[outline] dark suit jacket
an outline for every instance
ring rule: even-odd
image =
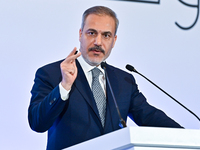
[[[58,83],[59,84],[62,78],[60,68],[60,61],[41,67],[36,73],[35,82],[31,91],[32,95],[28,112],[28,116],[30,127],[35,131],[40,132],[44,132],[48,130],[48,137],[47,150],[59,150],[73,145],[99,136],[120,129],[119,124],[119,118],[110,92],[109,88],[106,88],[107,103],[105,127],[102,127],[96,104],[92,93],[83,71],[78,61],[76,61],[78,72],[77,77],[71,89],[69,99],[66,101],[61,100]],[[140,93],[132,75],[107,64],[107,73],[117,101],[122,118],[126,121],[128,115],[138,126],[174,127],[182,127],[163,113],[163,112],[148,104],[145,97]]]

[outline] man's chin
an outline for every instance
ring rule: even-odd
[[[93,61],[89,60],[91,61],[87,61],[88,64],[92,66],[98,66],[100,64],[102,64],[100,63],[104,60],[98,61]]]
[[[90,57],[86,56],[88,57],[83,57],[84,59],[89,65],[93,66],[97,66],[104,60],[104,56],[103,58],[101,57],[102,58],[98,57]]]

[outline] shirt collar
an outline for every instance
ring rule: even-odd
[[[97,66],[92,66],[87,63],[82,56],[81,56],[77,58],[84,72],[87,73],[91,71],[92,69],[96,67]],[[96,68],[100,69],[103,74],[106,74],[104,73],[104,69],[102,69],[100,65]]]

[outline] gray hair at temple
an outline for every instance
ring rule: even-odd
[[[119,21],[115,12],[109,8],[104,6],[95,6],[93,7],[92,7],[86,10],[83,14],[82,19],[81,30],[83,30],[85,23],[85,21],[88,15],[92,14],[101,15],[105,15],[109,16],[113,18],[115,22],[115,35],[116,35],[119,24]]]

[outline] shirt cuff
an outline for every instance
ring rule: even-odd
[[[59,89],[60,95],[62,100],[65,101],[69,98],[69,93],[71,90],[71,88],[68,92],[61,84],[60,82],[59,84]]]

